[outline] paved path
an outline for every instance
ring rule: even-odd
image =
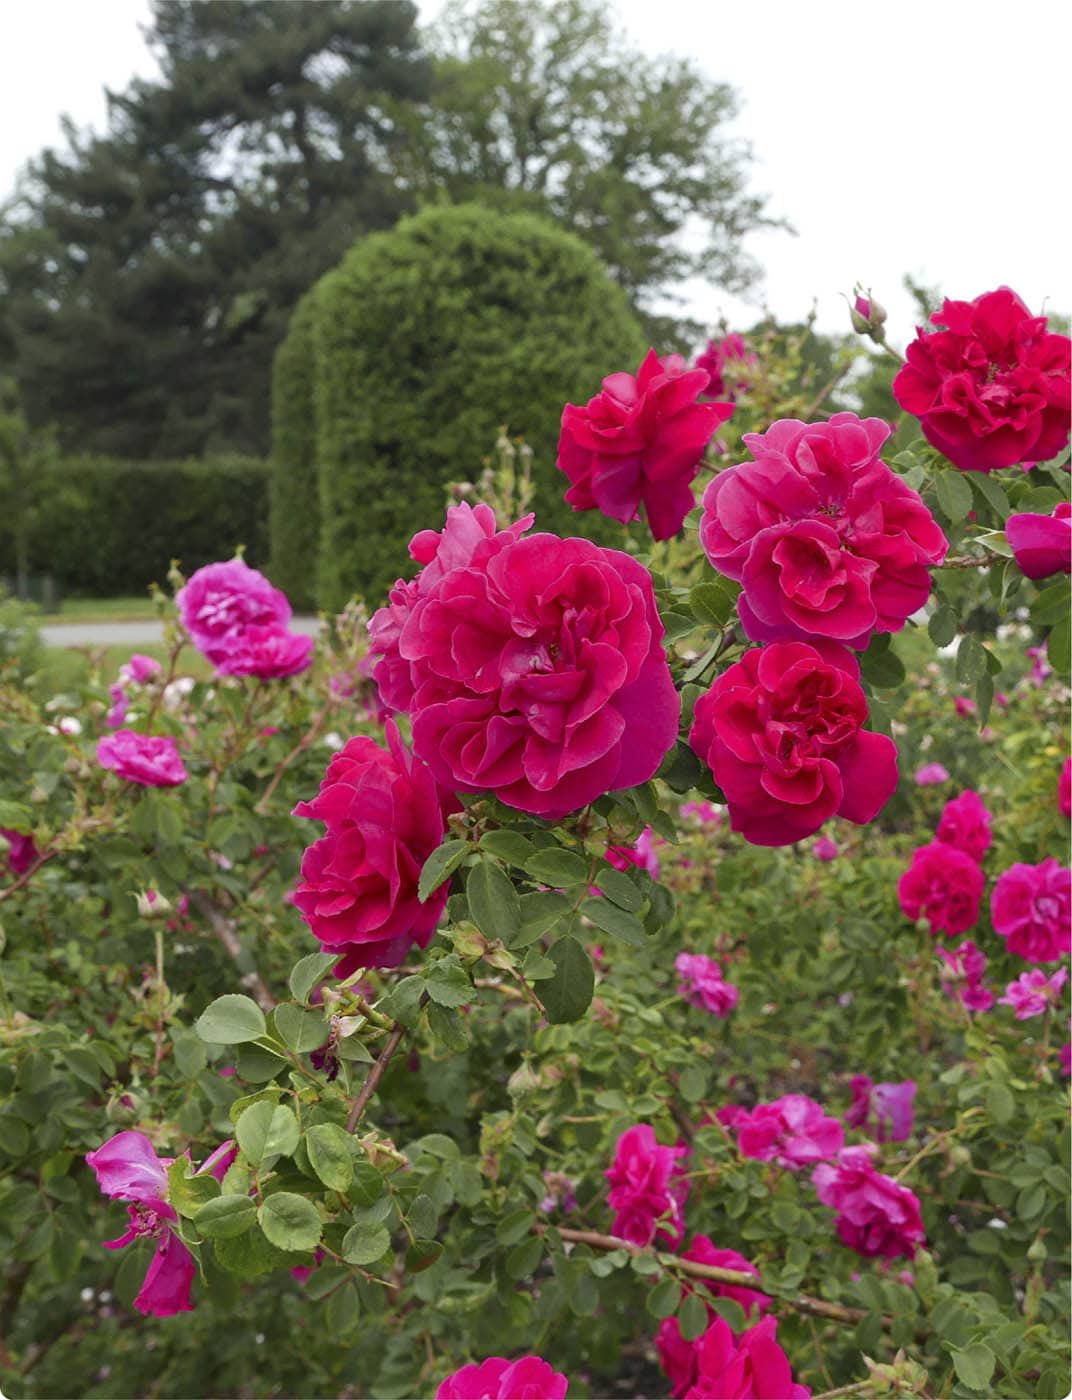
[[[59,647],[143,645],[160,644],[163,640],[163,624],[153,620],[111,621],[77,623],[51,623],[40,627],[42,638],[46,645]],[[291,619],[291,630],[315,636],[320,629],[320,620],[314,616],[299,616]]]

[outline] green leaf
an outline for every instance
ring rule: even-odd
[[[643,906],[643,895],[635,883],[623,872],[604,862],[605,868],[601,868],[596,874],[594,882],[614,905],[635,914]]]
[[[457,1010],[430,1002],[427,1008],[428,1025],[433,1036],[449,1049],[458,1052],[466,1050],[470,1044],[465,1022]]]
[[[251,1279],[273,1271],[286,1261],[286,1255],[267,1240],[260,1229],[252,1229],[236,1237],[216,1239],[214,1246],[216,1258],[221,1267],[246,1279]]]
[[[566,896],[554,890],[543,890],[522,895],[520,900],[522,924],[521,936],[513,941],[512,947],[523,947],[548,931],[571,910],[571,902]]]
[[[423,903],[451,876],[461,863],[470,848],[468,842],[458,839],[450,839],[433,851],[423,865],[418,884],[418,898]]]
[[[950,470],[942,471],[936,475],[935,484],[939,503],[949,522],[956,523],[964,521],[974,505],[971,488],[964,475],[955,468]]]
[[[321,1240],[322,1226],[320,1215],[310,1200],[291,1192],[279,1191],[267,1197],[258,1210],[259,1223],[269,1242],[284,1250],[314,1250]]]
[[[860,657],[861,674],[871,684],[880,688],[891,689],[904,683],[906,676],[905,667],[896,652],[888,644],[876,650],[873,645]]]
[[[283,1043],[291,1050],[300,1053],[319,1048],[327,1040],[330,1030],[322,1010],[307,1010],[289,1003],[282,1003],[273,1012],[275,1027]]]
[[[959,1380],[971,1389],[983,1391],[988,1387],[995,1368],[996,1361],[993,1353],[983,1342],[975,1342],[961,1350],[952,1350],[953,1365]]]
[[[312,953],[299,960],[290,973],[289,986],[292,996],[299,1002],[306,1002],[311,991],[326,971],[337,959],[338,954]]]
[[[516,1282],[531,1276],[539,1265],[543,1257],[543,1241],[536,1236],[518,1243],[507,1255],[505,1265],[507,1276]]]
[[[1072,621],[1067,617],[1055,625],[1049,635],[1047,643],[1047,659],[1057,673],[1066,677],[1072,669]]]
[[[645,946],[647,939],[643,925],[637,917],[604,898],[587,898],[580,907],[580,912],[599,928],[626,943],[635,946]]]
[[[708,1315],[706,1305],[697,1294],[689,1292],[678,1309],[678,1319],[682,1337],[689,1342],[701,1336],[708,1326]]]
[[[535,849],[530,841],[517,832],[509,829],[487,831],[480,839],[481,849],[519,868],[524,868],[525,862],[533,856]]]
[[[681,1286],[674,1278],[668,1277],[661,1280],[648,1295],[645,1306],[649,1314],[659,1320],[670,1317],[677,1309],[680,1300]]]
[[[1070,603],[1070,580],[1062,578],[1056,582],[1049,584],[1039,592],[1030,608],[1032,621],[1039,626],[1047,626],[1056,625],[1066,620],[1068,616]]]
[[[453,954],[430,965],[426,971],[425,985],[430,999],[443,1007],[454,1008],[471,1003],[476,993],[463,967]]]
[[[189,1157],[184,1154],[172,1161],[168,1169],[168,1202],[181,1216],[194,1217],[204,1204],[219,1195],[219,1184],[211,1175],[195,1176]]]
[[[297,1120],[290,1108],[262,1100],[244,1111],[236,1123],[236,1136],[243,1154],[248,1162],[255,1167],[261,1165],[268,1158],[292,1153],[297,1146],[300,1136]]]
[[[466,883],[466,895],[472,919],[488,938],[499,939],[508,944],[519,935],[521,922],[519,898],[512,882],[502,869],[491,860],[482,858],[469,872]]]
[[[584,1015],[590,1005],[594,989],[594,969],[585,948],[573,936],[566,936],[553,945],[548,955],[555,967],[554,975],[544,982],[540,990],[540,998],[546,1008],[549,1021],[554,1024],[576,1021]]]
[[[1003,1125],[1011,1121],[1015,1114],[1016,1108],[1015,1098],[1007,1085],[1001,1082],[993,1082],[988,1085],[985,1096],[985,1103],[988,1116],[996,1123]]]
[[[688,596],[688,605],[694,617],[702,624],[721,627],[726,623],[733,614],[736,607],[736,595],[729,592],[720,583],[713,580],[705,580],[692,587]]]
[[[559,848],[550,848],[537,852],[525,865],[526,872],[545,885],[567,888],[574,885],[587,883],[589,876],[589,864],[576,854]]]
[[[378,1005],[378,1010],[410,1029],[417,1027],[420,1016],[420,999],[425,989],[425,979],[418,975],[411,975],[401,979],[387,996],[383,997]]]
[[[315,1125],[306,1132],[305,1141],[310,1163],[320,1180],[329,1188],[338,1191],[347,1191],[353,1179],[353,1160],[350,1148],[350,1136],[339,1125],[328,1123]]]
[[[658,772],[658,777],[677,793],[685,793],[691,791],[701,779],[703,772],[703,765],[688,743],[679,739],[666,757]]]
[[[259,1007],[251,998],[238,994],[226,994],[214,1000],[197,1020],[195,1029],[203,1041],[214,1044],[238,1044],[254,1040],[264,1035],[267,1029],[264,1015]]]
[[[746,1326],[746,1316],[743,1308],[736,1300],[726,1297],[712,1297],[710,1301],[713,1308],[727,1323],[735,1333],[740,1333]]]
[[[972,472],[968,474],[971,486],[982,500],[994,513],[1002,525],[1008,517],[1011,508],[1007,495],[997,480],[984,472]]]
[[[496,1238],[501,1245],[508,1246],[516,1243],[529,1233],[536,1220],[536,1214],[525,1206],[513,1211],[502,1219],[496,1227]]]
[[[932,641],[936,646],[943,647],[949,645],[956,637],[959,623],[957,614],[954,609],[946,604],[942,604],[937,607],[928,622],[928,632]]]
[[[416,1238],[407,1250],[405,1258],[405,1266],[407,1271],[413,1273],[420,1272],[434,1264],[443,1253],[444,1247],[439,1241]]]
[[[209,1239],[228,1239],[237,1237],[251,1228],[256,1220],[257,1210],[255,1202],[247,1195],[227,1194],[209,1201],[199,1209],[194,1217],[194,1222],[200,1234]]]
[[[334,1339],[344,1339],[355,1330],[360,1318],[360,1306],[357,1291],[352,1280],[348,1280],[328,1296],[325,1311],[325,1325],[329,1335]]]
[[[367,1228],[360,1226],[352,1226],[342,1241],[342,1256],[347,1262],[359,1266],[371,1264],[381,1259],[390,1245],[390,1235],[384,1227]]]
[[[963,636],[957,649],[955,668],[957,679],[964,683],[973,684],[988,671],[985,648],[974,635],[968,634]]]

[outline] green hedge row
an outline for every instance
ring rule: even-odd
[[[185,573],[232,554],[240,543],[250,564],[264,566],[268,557],[268,465],[261,460],[231,456],[212,459],[150,463],[97,457],[69,457],[55,465],[42,485],[43,497],[30,543],[30,567],[33,574],[52,573],[65,593],[104,597],[142,593],[154,581],[164,585],[172,556],[178,558]],[[9,539],[0,537],[0,576],[14,574],[13,548]]]
[[[542,219],[471,206],[431,207],[387,233],[366,237],[314,288],[300,308],[276,363],[273,464],[273,561],[279,586],[305,588],[311,566],[311,523],[319,515],[316,597],[320,607],[335,608],[357,591],[376,607],[397,576],[413,571],[405,548],[414,531],[441,524],[448,481],[477,478],[503,423],[534,449],[535,508],[539,527],[572,534],[607,532],[607,523],[595,514],[575,515],[563,501],[566,480],[554,465],[562,406],[592,397],[604,375],[618,369],[636,369],[646,344],[625,297],[584,242]],[[311,464],[315,461],[318,487],[314,500]]]

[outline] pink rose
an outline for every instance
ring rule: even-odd
[[[161,662],[145,654],[133,653],[127,662],[122,664],[119,669],[119,680],[121,684],[126,685],[131,684],[144,685],[162,672]]]
[[[925,1239],[919,1201],[913,1192],[890,1177],[875,1170],[873,1159],[876,1149],[870,1144],[843,1148],[835,1166],[825,1162],[815,1169],[812,1179],[821,1202],[837,1211],[836,1230],[843,1242],[865,1257],[894,1258],[902,1255],[912,1258]]]
[[[801,1094],[789,1094],[769,1103],[760,1103],[748,1114],[739,1118],[734,1125],[741,1155],[755,1160],[774,1161],[788,1170],[796,1170],[834,1156],[842,1146],[844,1138],[841,1122],[825,1114],[821,1105],[809,1097]]]
[[[32,835],[19,833],[0,826],[0,835],[9,843],[6,855],[8,867],[14,875],[18,876],[26,873],[39,857]]]
[[[467,564],[445,572],[426,593],[419,587],[398,638],[398,656],[409,665],[413,746],[444,787],[460,792],[492,792],[507,804],[543,817],[559,818],[612,790],[631,787],[650,779],[677,738],[679,702],[666,658],[650,574],[630,556],[583,540],[500,532],[477,546]]]
[[[779,1400],[809,1400],[811,1389],[793,1381],[789,1360],[776,1340],[777,1322],[769,1315],[736,1338],[722,1317],[713,1318],[706,1332],[695,1342],[696,1382],[685,1394],[685,1400]]]
[[[731,333],[719,340],[709,340],[706,348],[696,359],[695,368],[706,372],[710,378],[701,398],[725,399],[732,402],[739,393],[747,391],[749,380],[740,378],[741,371],[758,366],[758,358],[739,334]]]
[[[328,832],[305,851],[293,902],[326,952],[344,955],[334,972],[342,978],[361,966],[398,966],[413,946],[426,947],[438,923],[449,892],[449,881],[422,905],[417,895],[420,872],[425,860],[442,843],[447,815],[460,809],[455,799],[438,787],[428,768],[407,751],[392,720],[386,727],[387,752],[368,737],[353,737],[332,759],[316,798],[296,805],[294,815],[325,822]]]
[[[675,1248],[684,1236],[683,1209],[690,1185],[683,1178],[679,1159],[688,1156],[687,1146],[664,1147],[658,1145],[651,1125],[641,1124],[628,1129],[618,1139],[613,1164],[604,1173],[611,1185],[607,1201],[616,1213],[612,1227],[614,1236],[645,1247],[660,1238]]]
[[[739,995],[737,987],[723,980],[722,971],[719,963],[701,954],[693,954],[682,952],[675,960],[675,967],[682,980],[678,987],[678,993],[692,1005],[703,1009],[720,1018],[726,1018],[737,1006]]]
[[[568,404],[564,407],[556,466],[571,480],[565,498],[577,511],[596,509],[625,524],[638,518],[642,504],[654,539],[663,541],[677,533],[694,504],[692,485],[709,439],[733,411],[732,403],[696,401],[709,384],[705,369],[688,370],[682,362],[662,361],[652,348],[635,376],[620,372],[604,378],[601,391],[584,406]]]
[[[118,776],[128,781],[146,786],[176,786],[185,781],[188,776],[174,739],[168,736],[151,736],[127,729],[120,729],[115,734],[99,739],[96,752],[98,761],[104,768],[114,770]]]
[[[655,852],[655,839],[653,829],[649,826],[644,829],[634,847],[620,846],[611,846],[606,850],[605,859],[617,870],[624,871],[632,867],[644,869],[657,881],[660,871],[660,865]]]
[[[304,671],[310,666],[314,640],[312,636],[289,632],[277,627],[252,625],[244,629],[223,658],[216,663],[220,675],[249,675],[264,679],[289,677]]]
[[[755,845],[786,845],[813,834],[831,816],[838,815],[861,825],[872,820],[894,791],[897,781],[897,750],[891,738],[862,729],[869,710],[858,680],[859,666],[848,649],[830,644],[778,643],[749,651],[715,680],[708,692],[696,701],[689,744],[710,767],[728,802],[732,828]]]
[[[1029,1019],[1040,1015],[1059,1002],[1061,989],[1067,979],[1067,969],[1063,967],[1049,977],[1040,969],[1029,970],[1007,985],[1005,996],[998,998],[998,1004],[1013,1006],[1016,1020]]]
[[[1015,864],[998,878],[991,896],[991,915],[995,931],[1006,940],[1008,951],[1032,962],[1051,961],[1067,955],[1072,949],[1072,870],[1060,866],[1055,858],[1049,858],[1037,865]]]
[[[743,585],[737,606],[746,634],[756,641],[824,637],[864,649],[874,633],[896,632],[928,599],[931,586],[929,567],[943,561],[949,544],[920,497],[880,460],[879,453],[891,430],[886,422],[838,412],[826,423],[808,425],[796,420],[778,420],[763,434],[743,435],[754,459],[719,473],[705,490],[699,539],[713,568]]]
[[[569,1380],[563,1373],[555,1372],[547,1362],[535,1355],[529,1355],[512,1362],[496,1356],[462,1367],[444,1379],[435,1392],[436,1400],[564,1400]]]
[[[902,910],[909,919],[927,918],[932,935],[955,936],[974,926],[978,919],[985,878],[976,860],[961,850],[943,841],[936,841],[914,851],[909,869],[902,875],[898,884],[898,896]]]
[[[1047,333],[1046,317],[1032,317],[1026,305],[1006,286],[968,302],[947,300],[930,321],[943,329],[928,332],[918,327],[917,339],[907,347],[906,363],[893,380],[893,393],[902,409],[920,419],[925,438],[960,469],[988,472],[1021,463],[1030,464],[1055,457],[1067,441],[1070,400],[1070,342],[1067,336]]]
[[[817,839],[812,849],[816,858],[824,862],[830,862],[838,858],[838,848],[836,844],[831,838],[823,836]]]
[[[1072,574],[1072,503],[1060,502],[1051,515],[1024,513],[1009,516],[1005,524],[1005,533],[1017,564],[1025,576],[1033,580],[1041,580],[1058,573]]]
[[[936,832],[937,840],[950,845],[968,855],[977,862],[981,862],[992,842],[991,815],[975,791],[967,790],[958,797],[947,802],[943,810]]]
[[[291,615],[290,605],[282,592],[272,586],[260,572],[251,568],[240,557],[206,566],[196,571],[175,597],[182,622],[197,648],[215,664],[225,661],[247,628],[253,626],[285,629]]]
[[[944,766],[936,762],[931,762],[920,767],[914,775],[914,781],[920,786],[940,785],[949,780],[950,774]]]
[[[1058,784],[1058,797],[1057,804],[1059,812],[1066,817],[1072,817],[1072,758],[1065,758]]]
[[[937,952],[945,965],[940,974],[946,992],[970,1011],[985,1011],[990,1009],[994,1002],[993,994],[984,984],[982,980],[988,961],[986,957],[972,940],[965,940],[952,952],[939,945]]]
[[[684,803],[679,810],[679,814],[683,819],[694,816],[701,825],[719,826],[722,821],[722,812],[714,804],[705,801],[693,802]]]
[[[914,1081],[874,1083],[867,1075],[856,1075],[851,1078],[852,1103],[844,1118],[846,1125],[860,1128],[874,1136],[878,1142],[907,1140],[911,1135],[914,1116],[913,1105],[917,1087]]]
[[[969,717],[975,714],[978,708],[975,701],[967,697],[957,696],[954,701],[954,706],[958,717]]]

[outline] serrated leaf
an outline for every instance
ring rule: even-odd
[[[284,1250],[314,1250],[321,1240],[322,1224],[320,1216],[312,1202],[292,1192],[278,1191],[268,1196],[258,1210],[259,1223],[269,1242]]]
[[[282,1042],[290,1049],[298,1053],[303,1053],[321,1047],[329,1037],[330,1029],[321,1010],[308,1010],[286,1002],[276,1007],[273,1014],[275,1027]]]
[[[707,1307],[697,1294],[691,1292],[686,1295],[679,1308],[677,1316],[682,1337],[687,1341],[696,1340],[707,1329],[708,1319]]]
[[[335,1124],[328,1123],[313,1125],[305,1134],[305,1142],[310,1164],[318,1177],[329,1188],[338,1191],[347,1191],[353,1179],[353,1158],[350,1148],[350,1138],[343,1128]]]
[[[951,522],[956,523],[966,520],[968,513],[972,510],[973,500],[971,488],[964,475],[955,469],[940,471],[935,477],[935,486],[939,503],[946,516]]]
[[[475,993],[469,979],[460,963],[451,956],[430,965],[426,972],[425,985],[430,1000],[444,1007],[455,1008],[465,1005],[473,1000]]]
[[[549,1021],[555,1025],[580,1020],[590,1005],[594,989],[594,970],[587,952],[577,939],[567,935],[556,943],[549,951],[549,959],[554,963],[555,973],[541,984],[540,998],[547,1011]]]
[[[480,839],[481,849],[522,869],[525,863],[536,852],[532,843],[518,832],[507,829],[486,832]]]
[[[466,882],[466,895],[472,919],[488,938],[500,939],[508,945],[520,932],[521,919],[519,898],[512,882],[502,869],[490,859],[482,859],[469,870]]]
[[[954,609],[948,605],[942,604],[935,609],[928,622],[928,632],[932,641],[936,646],[943,647],[949,645],[953,641],[957,634],[959,623],[957,615]]]
[[[538,851],[525,865],[525,871],[541,883],[558,888],[587,883],[589,872],[588,863],[575,853],[556,848]]]
[[[312,989],[331,965],[337,960],[338,954],[312,953],[300,959],[290,973],[289,986],[291,993],[297,1002],[305,1003]]]
[[[423,865],[418,883],[418,898],[423,904],[451,876],[461,863],[469,849],[467,841],[454,838],[445,842],[430,855]]]
[[[605,867],[597,871],[594,882],[608,899],[621,908],[635,914],[642,906],[644,898],[638,887],[628,875],[605,862]]]
[[[429,1029],[434,1037],[449,1049],[458,1052],[468,1049],[469,1041],[464,1020],[457,1010],[429,1002],[427,1009]]]
[[[649,1314],[659,1320],[672,1316],[677,1309],[680,1300],[681,1286],[676,1279],[668,1277],[661,1280],[649,1293],[644,1306]]]
[[[300,1135],[297,1121],[291,1109],[284,1105],[274,1105],[268,1101],[262,1101],[245,1110],[236,1123],[236,1136],[245,1159],[255,1167],[269,1158],[292,1153],[299,1143]]]
[[[626,943],[635,946],[645,946],[647,939],[643,926],[639,919],[605,898],[588,898],[580,905],[580,913],[599,928]]]
[[[264,1035],[267,1029],[264,1015],[259,1006],[249,997],[238,994],[227,994],[213,1000],[198,1019],[195,1028],[202,1040],[214,1044],[238,1044],[255,1040]]]
[[[971,1389],[982,1391],[987,1389],[994,1371],[996,1362],[993,1352],[983,1342],[974,1342],[968,1347],[952,1351],[952,1360],[958,1379]]]

